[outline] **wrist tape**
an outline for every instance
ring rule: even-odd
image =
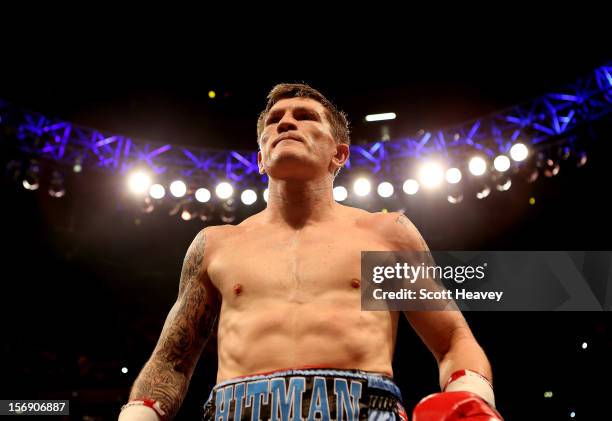
[[[492,385],[483,375],[471,370],[458,370],[450,376],[443,391],[445,392],[458,391],[466,391],[471,392],[477,395],[487,402],[491,407],[495,408],[495,399]]]

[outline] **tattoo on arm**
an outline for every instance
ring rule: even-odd
[[[409,243],[412,251],[405,257],[409,259],[414,259],[414,264],[419,265],[423,264],[427,267],[434,267],[436,264],[434,257],[422,236],[414,225],[404,214],[400,214],[395,222],[400,225],[410,239]],[[425,303],[424,307],[416,307],[412,310],[407,310],[403,311],[404,315],[411,321],[412,314],[421,312],[418,310],[453,310],[458,309],[451,298],[450,300],[439,300],[432,302],[434,304]],[[419,278],[417,285],[422,286],[431,291],[441,291],[445,289],[443,282],[434,276],[430,277],[425,277]],[[400,262],[405,264],[405,260]]]
[[[410,230],[412,234],[416,234],[419,242],[419,246],[421,250],[426,252],[430,250],[423,238],[420,234],[416,228],[408,218],[402,213],[396,220],[396,224],[397,223]]]
[[[155,351],[141,372],[132,389],[129,399],[134,399],[143,397],[158,400],[171,419],[175,416],[183,400],[197,361],[215,323],[216,313],[209,304],[216,297],[210,297],[205,284],[204,254],[206,239],[205,232],[201,230],[188,249],[182,267],[178,298],[166,320]]]

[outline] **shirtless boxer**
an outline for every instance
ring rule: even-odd
[[[268,105],[258,119],[259,169],[269,177],[269,197],[266,209],[237,225],[210,226],[199,232],[187,251],[182,270],[177,301],[169,313],[155,349],[133,385],[129,403],[121,410],[120,421],[154,421],[174,418],[181,404],[200,354],[219,317],[217,383],[204,407],[204,419],[217,421],[262,420],[406,419],[399,390],[392,380],[392,364],[399,313],[360,310],[360,251],[428,250],[416,227],[404,215],[396,213],[372,213],[335,203],[332,192],[334,177],[350,156],[347,117],[316,90],[301,84],[277,84],[268,97]],[[438,361],[441,392],[427,397],[415,408],[413,420],[475,419],[492,420],[502,419],[494,409],[491,366],[459,311],[433,311],[429,312],[405,312],[406,318]]]

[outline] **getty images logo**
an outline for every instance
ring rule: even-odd
[[[460,284],[468,280],[476,279],[480,280],[485,277],[485,268],[487,264],[476,266],[427,266],[423,263],[416,266],[405,263],[397,263],[393,266],[376,266],[373,268],[372,281],[377,284],[389,279],[397,279],[406,280],[414,284],[419,278],[424,279],[452,280]]]

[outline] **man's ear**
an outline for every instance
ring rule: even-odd
[[[258,151],[257,158],[258,166],[260,175],[261,174],[265,174],[265,170],[263,164],[262,156],[261,151]]]
[[[340,143],[336,145],[335,153],[330,164],[334,166],[334,174],[337,169],[341,168],[345,165],[349,158],[350,154],[350,148],[348,144],[344,143]]]

